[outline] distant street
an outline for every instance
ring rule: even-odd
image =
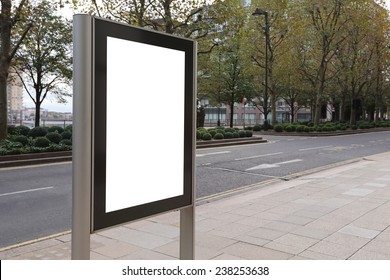
[[[373,133],[331,137],[313,137],[265,136],[269,143],[198,150],[196,159],[197,173],[197,187],[196,192],[198,198],[231,190],[235,188],[285,176],[310,169],[364,156],[390,151],[390,132],[379,132]],[[69,230],[71,225],[71,163],[62,163],[46,166],[0,169],[0,248],[41,237]]]

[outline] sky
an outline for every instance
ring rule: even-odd
[[[72,112],[72,98],[67,98],[67,103],[63,104],[59,104],[54,97],[49,96],[43,101],[42,106],[44,109],[48,109],[49,111],[64,112]],[[34,107],[34,104],[30,97],[25,92],[24,99],[24,106],[27,107]],[[72,13],[70,9],[65,8],[63,11],[64,15],[69,18]],[[390,10],[390,0],[386,0],[386,5]]]

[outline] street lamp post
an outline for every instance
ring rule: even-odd
[[[268,16],[268,12],[258,8],[256,8],[255,12],[251,14],[254,16],[258,16],[263,15],[265,16],[265,38],[266,42],[265,47],[266,45],[265,54],[265,86],[264,111],[268,110],[268,59],[269,39],[269,29]],[[266,124],[264,125],[268,126],[268,122],[267,117],[266,118],[265,120]],[[265,111],[265,116],[269,115]]]
[[[218,117],[217,126],[220,127],[221,125],[220,120],[220,116],[221,98],[221,52],[219,52],[219,60],[218,69],[219,73],[218,74]]]

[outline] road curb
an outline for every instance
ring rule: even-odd
[[[351,135],[364,133],[368,133],[383,132],[390,131],[390,128],[373,128],[369,129],[365,129],[349,130],[344,131],[326,132],[276,132],[272,130],[266,131],[255,132],[256,135],[262,135],[281,136],[287,136],[320,137],[329,137],[334,136]]]
[[[197,149],[210,148],[217,147],[232,146],[243,145],[252,144],[267,143],[268,141],[258,136],[253,136],[255,137],[247,138],[227,139],[217,140],[201,141],[197,141],[196,143],[196,147]]]
[[[30,240],[15,244],[11,245],[6,247],[0,248],[0,252],[6,251],[29,245],[39,242],[54,238],[56,238],[71,233],[71,229],[67,231],[62,232],[55,234],[54,234],[47,236],[42,237],[35,239]]]
[[[0,156],[0,168],[23,166],[42,164],[61,162],[70,161],[72,160],[72,151],[66,151],[62,152],[50,152],[46,153],[26,154],[14,155],[4,156]]]

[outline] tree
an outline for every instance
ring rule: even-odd
[[[55,15],[56,9],[55,5],[45,0],[35,7],[31,8],[31,12],[34,16],[34,24],[30,31],[27,35],[23,44],[19,49],[17,53],[17,61],[14,69],[22,80],[24,87],[28,94],[35,104],[35,126],[39,126],[40,122],[40,114],[41,104],[49,94],[54,94],[60,102],[65,102],[64,96],[70,96],[65,87],[70,84],[72,76],[72,60],[70,47],[72,42],[71,24],[59,16]]]
[[[302,70],[307,78],[311,80],[313,87],[314,98],[313,102],[314,120],[314,124],[319,125],[322,104],[327,101],[326,92],[326,84],[333,78],[330,72],[331,62],[337,51],[338,46],[342,44],[346,37],[343,34],[346,24],[349,20],[348,13],[345,8],[347,1],[335,0],[327,1],[315,0],[317,1],[307,0],[296,1],[296,4],[303,8],[302,13],[304,24],[308,27],[306,41],[312,42],[310,46],[303,46],[311,56],[306,61],[308,64],[303,67]]]
[[[258,82],[257,88],[259,88],[258,92],[263,94],[257,98],[262,103],[257,105],[264,115],[266,122],[268,119],[268,113],[272,113],[272,124],[276,124],[276,104],[279,96],[278,89],[280,86],[280,76],[282,73],[279,66],[281,62],[280,58],[283,53],[288,50],[285,46],[285,42],[289,31],[289,12],[289,1],[285,0],[279,1],[270,1],[258,0],[252,2],[250,12],[254,12],[256,8],[260,8],[267,13],[268,27],[264,19],[256,19],[252,17],[247,26],[248,38],[248,46],[252,67],[252,73]],[[268,82],[265,84],[265,76],[266,70],[268,75]],[[268,91],[262,90],[267,83]],[[267,46],[267,56],[266,53],[266,44]],[[267,58],[267,64],[265,62]]]
[[[247,40],[244,28],[246,21],[245,15],[246,11],[240,0],[227,0],[216,4],[208,8],[209,13],[212,8],[213,12],[220,14],[219,21],[214,21],[215,32],[212,34],[211,39],[218,44],[214,51],[207,55],[199,56],[199,84],[200,96],[207,96],[211,102],[219,106],[223,103],[227,104],[230,108],[230,126],[233,127],[234,113],[234,107],[237,102],[241,102],[244,96],[250,98],[253,94],[253,79],[246,70],[248,67],[243,55],[246,51],[244,42]]]
[[[27,21],[20,21],[27,16],[25,13],[25,9],[28,3],[28,0],[21,0],[17,8],[13,9],[11,0],[1,0],[1,6],[0,25],[1,37],[0,60],[0,140],[5,138],[7,135],[7,112],[8,108],[7,103],[7,82],[11,63],[17,51],[25,37],[31,27],[31,23],[21,24]]]

